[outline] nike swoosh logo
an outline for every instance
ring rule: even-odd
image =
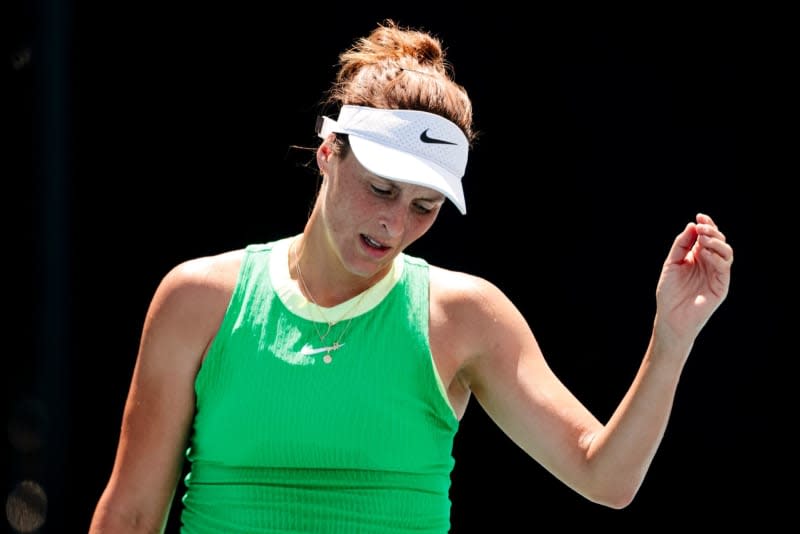
[[[300,355],[310,355],[337,350],[342,347],[346,343],[338,343],[331,346],[317,348],[313,348],[311,345],[307,344],[302,347],[300,351]]]
[[[446,140],[434,138],[428,136],[428,128],[422,132],[420,136],[420,140],[425,143],[440,144],[457,145],[457,143],[451,142]]]

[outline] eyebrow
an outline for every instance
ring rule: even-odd
[[[388,188],[389,187],[397,190],[402,189],[402,186],[397,184],[403,184],[407,186],[412,186],[415,184],[409,184],[404,182],[400,182],[379,176],[378,175],[370,174],[375,178],[386,184]],[[446,202],[446,198],[444,194],[439,194],[433,197],[420,197],[415,200],[434,203],[440,203],[444,204]]]

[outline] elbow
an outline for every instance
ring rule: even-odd
[[[638,485],[634,487],[620,487],[614,488],[605,494],[600,501],[595,501],[609,508],[617,510],[621,510],[629,506],[634,500],[638,491]]]
[[[629,506],[634,500],[641,485],[641,481],[628,481],[610,478],[594,487],[593,491],[583,494],[587,499],[602,506],[617,510],[621,510]]]
[[[631,493],[619,492],[618,493],[606,499],[601,504],[609,508],[617,510],[621,510],[629,506],[633,501],[635,496],[635,492]]]

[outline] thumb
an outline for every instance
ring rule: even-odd
[[[696,241],[697,235],[696,224],[693,222],[689,222],[681,233],[676,236],[673,242],[671,249],[667,258],[667,263],[678,263],[684,260]]]

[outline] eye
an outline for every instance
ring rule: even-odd
[[[385,188],[377,186],[378,185],[371,184],[370,186],[373,192],[378,195],[381,196],[390,196],[392,192],[393,191],[389,188]]]
[[[414,204],[414,209],[419,213],[425,215],[430,214],[433,210],[433,208],[417,203]]]

